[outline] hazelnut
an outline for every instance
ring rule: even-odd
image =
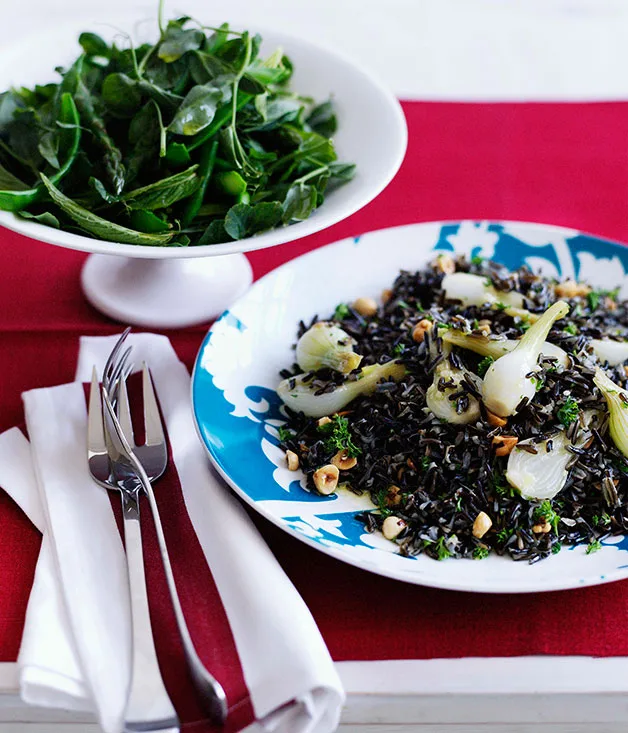
[[[482,331],[485,336],[486,336],[490,335],[491,331],[491,325],[490,321],[486,319],[483,319],[479,321],[478,326],[478,330]]]
[[[404,520],[395,516],[389,516],[384,521],[382,527],[382,532],[385,538],[389,540],[395,539],[403,530],[407,526]]]
[[[390,289],[386,289],[382,291],[381,298],[381,299],[383,303],[387,303],[391,298],[394,292]]]
[[[422,319],[414,327],[412,331],[412,337],[415,342],[420,343],[424,341],[425,333],[431,330],[433,326],[432,322],[426,319]]]
[[[551,532],[551,525],[547,522],[535,525],[531,528],[533,533],[538,534],[545,534]]]
[[[357,458],[350,456],[346,450],[340,450],[335,454],[330,462],[340,470],[349,470],[357,465]]]
[[[497,436],[494,436],[492,441],[493,445],[497,446],[495,453],[498,456],[504,456],[510,454],[518,442],[518,438],[516,436],[501,435]]]
[[[496,427],[504,427],[507,423],[507,419],[496,415],[488,410],[487,411],[487,421],[491,426]]]
[[[314,471],[313,478],[314,484],[319,493],[323,495],[329,495],[335,492],[338,484],[339,474],[339,470],[334,464],[328,464]]]
[[[398,486],[394,485],[390,485],[387,490],[384,502],[388,507],[396,506],[400,504],[402,500],[402,491]]]
[[[373,316],[377,313],[378,309],[377,303],[374,299],[366,297],[361,297],[356,299],[352,305],[353,309],[362,316],[367,317]]]
[[[291,450],[287,450],[286,453],[287,466],[290,471],[294,471],[298,470],[299,466],[299,458],[297,454]]]
[[[492,525],[492,521],[490,517],[482,510],[476,517],[473,524],[472,533],[475,538],[480,539],[488,532]]]
[[[456,268],[455,262],[452,256],[448,254],[442,254],[438,256],[433,264],[436,270],[444,274],[452,274],[455,272]]]
[[[591,292],[591,288],[587,285],[583,283],[578,283],[573,280],[566,280],[564,283],[558,283],[555,287],[555,295],[562,298],[572,298],[580,296],[586,296]]]

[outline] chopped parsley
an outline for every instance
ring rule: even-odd
[[[439,561],[451,557],[453,553],[449,549],[446,544],[446,541],[444,537],[440,537],[436,543],[436,550],[437,556]]]
[[[471,264],[477,266],[478,266],[482,264],[484,260],[485,259],[478,255],[474,255],[471,259]]]
[[[588,555],[598,551],[602,548],[601,542],[599,540],[595,540],[588,545],[586,549],[586,554]]]
[[[535,388],[537,392],[541,390],[543,387],[545,383],[543,379],[537,376],[531,376],[530,379]]]
[[[506,544],[506,543],[510,538],[514,532],[514,529],[504,528],[496,533],[496,537],[498,541],[502,544]]]
[[[285,442],[291,439],[295,435],[293,431],[287,428],[283,425],[278,427],[278,436],[281,443]]]
[[[431,463],[431,459],[428,455],[424,455],[421,459],[421,467],[425,470],[427,470]]]
[[[486,373],[495,360],[492,356],[485,356],[479,363],[477,369],[478,374],[480,377],[484,377]]]
[[[505,304],[501,302],[497,302],[496,304],[495,302],[495,307],[498,311],[502,311],[506,309],[508,306]]]
[[[490,554],[490,550],[486,546],[482,545],[477,545],[474,549],[471,556],[475,559],[480,560],[487,558]]]
[[[560,518],[556,513],[553,508],[550,500],[544,500],[541,504],[534,509],[533,518],[536,521],[543,521],[549,523],[552,527],[554,532],[558,533],[558,525]]]
[[[551,551],[552,554],[558,554],[561,550],[563,545],[559,542],[557,542],[552,546]]]
[[[342,321],[350,315],[350,310],[348,305],[344,303],[340,303],[336,308],[334,312],[334,319],[337,321]]]
[[[325,442],[325,448],[329,451],[346,451],[349,457],[355,457],[362,452],[360,448],[353,443],[348,419],[339,415],[335,415],[331,418],[331,422],[318,426],[317,430],[327,436]]]
[[[568,334],[571,335],[577,335],[578,333],[578,329],[575,324],[571,323],[564,328],[563,327],[563,332]]]
[[[616,300],[619,293],[620,288],[617,288],[613,290],[607,290],[601,289],[597,290],[593,290],[587,295],[587,299],[591,310],[596,310],[598,307],[602,299],[608,297],[612,299],[612,300]]]
[[[393,347],[392,352],[393,355],[398,356],[402,355],[405,351],[406,347],[404,343],[398,343]]]
[[[579,410],[577,401],[571,397],[568,397],[562,405],[557,409],[556,416],[558,421],[567,427],[578,418]]]

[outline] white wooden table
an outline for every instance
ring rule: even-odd
[[[342,50],[377,75],[402,98],[438,100],[628,100],[628,2],[624,0],[387,0],[235,0],[221,6],[198,0],[170,0],[166,13],[194,14],[254,26],[272,26]],[[436,660],[413,662],[345,662],[337,664],[349,697],[340,729],[345,733],[403,733],[407,731],[523,733],[614,733],[628,729],[628,658],[593,659],[582,657],[528,657],[524,658]],[[91,31],[94,18],[114,25],[121,12],[139,18],[155,17],[157,2],[82,0],[0,0],[0,48],[67,16],[84,17]],[[15,664],[0,664],[0,728],[2,732],[72,733],[98,731],[91,718],[25,707],[19,700]]]

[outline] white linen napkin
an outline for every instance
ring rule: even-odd
[[[123,549],[107,495],[89,479],[85,456],[86,412],[82,383],[89,380],[94,363],[100,372],[117,337],[82,338],[75,384],[26,392],[24,404],[42,505],[38,514],[32,478],[23,480],[29,469],[13,471],[22,477],[9,491],[39,526],[45,516],[44,539],[28,610],[20,658],[22,695],[27,702],[73,709],[94,709],[106,733],[117,733],[120,727],[129,673],[129,618],[128,593]],[[308,609],[239,504],[226,489],[210,467],[195,430],[191,411],[189,376],[166,337],[149,334],[131,334],[134,364],[149,363],[164,415],[186,506],[224,604],[257,720],[254,729],[279,733],[328,733],[337,727],[344,694],[332,661]],[[12,463],[10,449],[1,463]],[[22,465],[27,462],[22,444]],[[3,443],[0,435],[0,460]]]

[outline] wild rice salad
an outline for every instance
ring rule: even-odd
[[[587,552],[595,552],[607,536],[628,531],[628,344],[628,302],[619,302],[617,292],[599,291],[576,281],[555,282],[522,269],[513,273],[495,263],[474,258],[471,262],[443,253],[423,272],[401,272],[391,289],[382,293],[380,305],[366,294],[351,304],[340,304],[328,319],[300,325],[294,366],[283,371],[277,391],[286,406],[288,421],[279,432],[290,470],[302,469],[312,490],[327,495],[340,490],[369,495],[376,508],[360,516],[368,531],[381,531],[406,555],[426,554],[440,560],[451,557],[485,558],[492,552],[533,563],[561,550],[562,545],[587,544]]]

